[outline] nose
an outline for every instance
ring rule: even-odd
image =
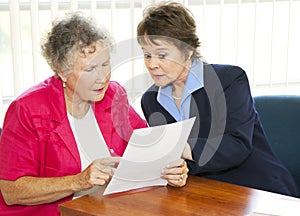
[[[154,69],[154,68],[158,68],[159,64],[159,59],[156,57],[151,57],[149,60],[149,65],[148,63],[149,67],[149,68]]]
[[[110,78],[110,70],[100,70],[96,72],[97,76],[96,74],[97,78],[97,82],[99,83],[103,83],[107,82]]]

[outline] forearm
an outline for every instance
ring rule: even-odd
[[[76,179],[77,177],[75,174],[74,176],[70,176],[49,178],[45,178],[25,176],[20,178],[15,181],[0,180],[0,185],[1,191],[5,201],[8,205],[12,205],[16,204],[23,205],[34,205],[53,202],[59,200],[72,194],[75,192],[80,190],[80,185],[78,184]]]
[[[83,171],[75,175],[60,177],[47,178],[39,177],[35,177],[25,176],[13,181],[4,180],[0,180],[0,184],[1,192],[5,201],[8,205],[12,205],[16,204],[23,205],[35,205],[39,204],[50,203],[59,200],[68,196],[76,192],[89,189],[97,185],[104,185],[110,180],[115,168],[111,167],[112,164],[120,163],[120,157],[108,157],[95,160]]]
[[[238,166],[248,157],[251,152],[251,145],[249,142],[250,139],[248,139],[242,136],[238,136],[236,131],[235,137],[231,134],[225,134],[220,137],[216,137],[208,139],[197,138],[188,140],[192,143],[191,149],[192,148],[193,161],[187,161],[191,176],[192,175],[200,175],[206,173],[211,173],[222,172],[232,168]]]

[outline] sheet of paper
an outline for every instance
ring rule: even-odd
[[[259,203],[252,213],[251,213],[246,216],[261,216],[259,215],[268,216],[299,216],[300,214],[300,199],[299,199],[292,197],[280,195],[274,197],[270,197],[267,205],[265,202]]]
[[[193,118],[170,124],[134,130],[127,147],[119,164],[111,180],[103,194],[104,195],[152,186],[164,185],[168,184],[166,180],[160,178],[161,171],[167,164],[180,158],[195,120],[195,116]]]

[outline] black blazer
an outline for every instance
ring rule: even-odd
[[[214,65],[204,64],[204,87],[196,91],[192,94],[190,109],[190,117],[196,116],[196,121],[188,140],[192,150],[194,161],[187,161],[190,174],[240,185],[293,196],[297,196],[297,188],[290,174],[284,166],[273,153],[267,140],[257,113],[254,107],[249,85],[246,74],[240,67],[229,65]],[[153,85],[143,94],[141,103],[143,112],[150,126],[152,126],[172,123],[176,121],[157,101],[158,86]]]

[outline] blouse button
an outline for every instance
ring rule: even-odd
[[[114,154],[114,150],[112,149],[110,149],[110,151],[113,155]]]

